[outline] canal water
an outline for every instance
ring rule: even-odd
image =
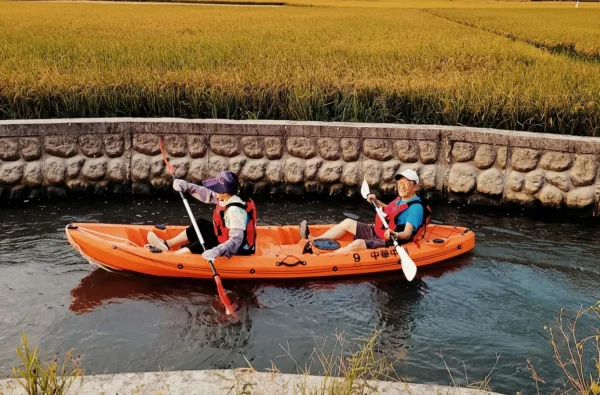
[[[64,226],[70,222],[148,223],[188,224],[185,210],[177,195],[159,198],[33,203],[0,206],[0,376],[9,377],[12,366],[19,362],[14,351],[23,330],[48,359],[71,348],[80,356],[86,374],[247,367],[248,360],[255,369],[263,371],[273,365],[289,374],[310,363],[312,350],[325,344],[324,353],[332,350],[336,333],[345,341],[345,347],[356,349],[361,339],[381,329],[377,344],[383,354],[396,361],[396,374],[409,382],[446,384],[482,381],[491,371],[490,388],[503,393],[534,393],[535,387],[526,363],[529,359],[546,382],[540,386],[544,394],[561,385],[559,370],[554,363],[545,325],[551,325],[562,307],[571,318],[580,305],[588,306],[600,300],[600,247],[597,241],[600,235],[594,221],[568,220],[545,216],[534,218],[494,208],[481,208],[435,205],[433,219],[444,223],[470,227],[477,234],[475,251],[419,273],[410,284],[399,274],[330,280],[258,281],[225,281],[225,287],[234,294],[239,306],[239,320],[227,320],[223,316],[212,281],[166,279],[111,273],[92,267],[71,248],[64,237]],[[374,214],[365,203],[338,201],[325,202],[264,200],[257,202],[260,224],[297,223],[305,217],[312,223],[329,223],[344,220],[344,212],[354,213],[367,222]],[[198,217],[210,218],[211,207],[198,203],[191,205]],[[313,373],[319,373],[319,364],[313,360]]]

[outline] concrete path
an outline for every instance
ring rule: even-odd
[[[203,370],[201,371],[187,371],[132,373],[108,375],[85,376],[82,383],[77,381],[68,393],[70,395],[108,395],[147,394],[151,395],[202,394],[216,395],[221,394],[292,395],[307,393],[328,394],[341,393],[343,380],[314,376],[251,372],[243,370]],[[401,395],[502,395],[482,390],[419,384],[370,381],[360,386],[357,382],[351,393]],[[0,395],[25,394],[24,390],[13,380],[0,380]],[[331,388],[336,380],[338,387]]]

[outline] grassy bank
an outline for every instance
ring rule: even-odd
[[[600,135],[600,62],[580,57],[554,53],[492,31],[508,20],[505,29],[541,41],[554,39],[551,33],[563,27],[564,36],[576,42],[575,51],[594,51],[600,47],[599,34],[593,30],[600,8],[578,9],[587,13],[565,13],[565,5],[532,8],[531,4],[454,2],[457,8],[432,9],[442,17],[418,8],[444,2],[358,2],[367,7],[294,7],[272,8],[232,7],[198,7],[183,5],[92,4],[3,2],[0,11],[0,113],[1,119],[118,116],[152,117],[161,116],[245,119],[274,119],[384,122],[458,125],[585,135]],[[534,25],[523,19],[524,11],[543,14],[545,22]],[[455,18],[475,25],[486,24],[487,30],[455,22]],[[492,8],[503,16],[495,19],[486,14]],[[405,8],[389,8],[393,3]],[[546,29],[555,22],[556,29]]]

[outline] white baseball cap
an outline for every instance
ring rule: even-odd
[[[399,180],[402,177],[415,182],[417,184],[419,183],[419,179],[418,175],[414,170],[410,169],[406,169],[401,172],[396,173],[395,176],[395,180]]]

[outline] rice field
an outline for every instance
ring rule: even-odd
[[[315,0],[314,7],[230,7],[185,5],[22,2],[0,2],[0,119],[114,116],[316,120],[460,125],[594,136],[600,136],[600,61],[568,52],[561,53],[531,44],[529,38],[549,43],[560,38],[575,43],[575,52],[592,53],[600,47],[600,35],[596,21],[600,19],[600,6],[585,2],[575,11],[574,3],[548,4],[427,0],[419,2]]]
[[[600,8],[578,9],[572,7],[558,11],[554,9],[524,9],[517,12],[513,9],[455,9],[433,10],[436,14],[447,17],[453,20],[502,35],[518,39],[555,52],[576,55],[584,59],[600,61]],[[581,3],[581,7],[594,5],[597,3]]]

